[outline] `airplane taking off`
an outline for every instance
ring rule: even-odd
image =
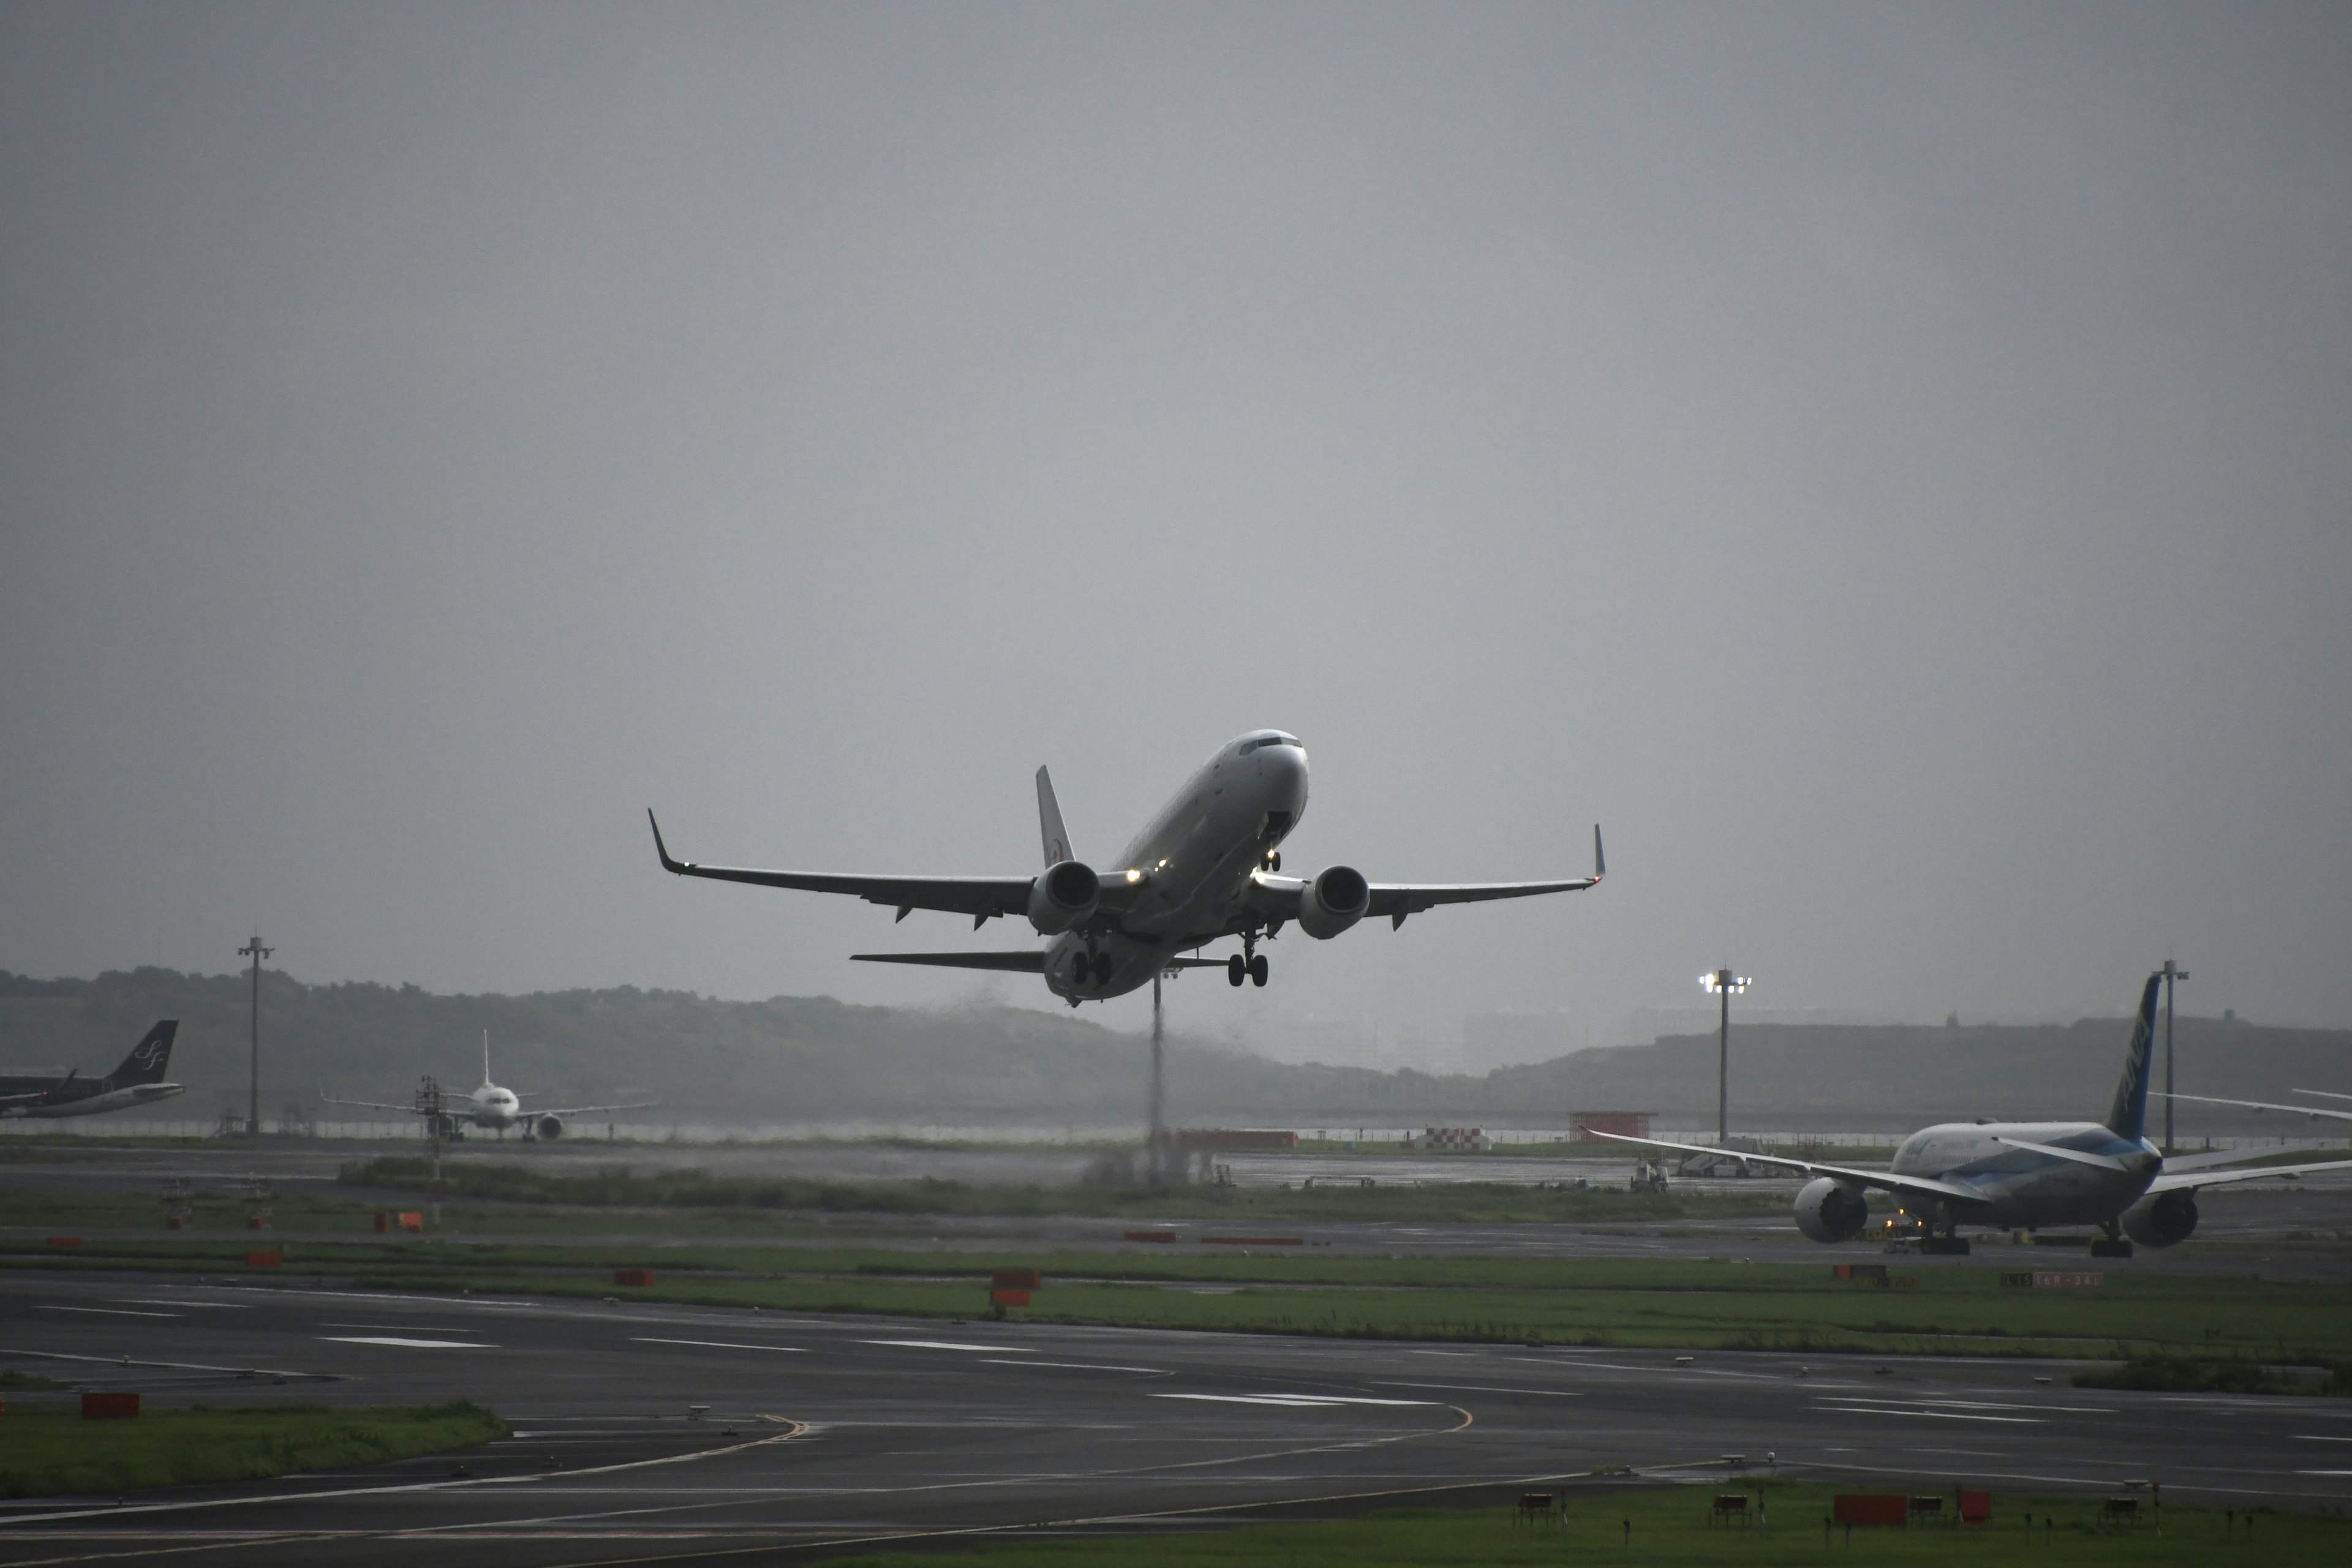
[[[1036,973],[1073,1005],[1133,992],[1167,969],[1222,966],[1232,985],[1267,984],[1270,964],[1255,946],[1293,921],[1310,937],[1328,941],[1368,917],[1388,917],[1393,927],[1433,906],[1579,890],[1600,883],[1604,871],[1600,830],[1594,829],[1594,875],[1574,879],[1496,883],[1425,884],[1375,883],[1353,868],[1337,864],[1306,879],[1281,876],[1278,847],[1302,816],[1307,799],[1307,756],[1296,736],[1262,729],[1223,745],[1186,782],[1105,872],[1075,858],[1045,767],[1035,773],[1045,869],[1035,877],[889,877],[718,868],[674,859],[648,811],[661,867],[678,875],[856,896],[895,909],[900,921],[916,908],[971,915],[975,931],[990,919],[1019,913],[1051,942],[1044,950],[991,952],[857,953],[856,960]],[[1197,949],[1227,936],[1240,936],[1243,951],[1222,960],[1198,957]]]
[[[466,1126],[496,1131],[502,1137],[507,1130],[520,1126],[525,1141],[559,1139],[564,1131],[564,1118],[583,1114],[652,1108],[657,1101],[560,1108],[526,1112],[514,1090],[495,1085],[490,1076],[488,1032],[483,1031],[484,1079],[482,1085],[466,1097],[444,1096],[440,1114],[442,1137],[462,1137]],[[324,1103],[422,1115],[432,1114],[420,1103],[391,1104],[350,1100],[328,1096],[322,1086],[320,1093]]]
[[[1952,1122],[1927,1127],[1906,1139],[1885,1172],[1587,1131],[1593,1137],[1793,1169],[1815,1175],[1795,1198],[1799,1230],[1817,1242],[1842,1242],[1860,1233],[1868,1219],[1867,1191],[1890,1194],[1925,1228],[1924,1251],[1965,1253],[1969,1244],[1957,1234],[1961,1224],[2007,1229],[2095,1224],[2107,1234],[2091,1248],[2098,1256],[2130,1256],[2132,1241],[2162,1248],[2187,1239],[2199,1221],[2196,1194],[2202,1187],[2352,1167],[2352,1160],[2221,1172],[2213,1168],[2261,1156],[2238,1151],[2168,1160],[2143,1134],[2160,971],[2147,980],[2113,1102],[2102,1122]]]
[[[113,1072],[99,1079],[83,1079],[76,1068],[56,1079],[23,1076],[0,1078],[0,1117],[49,1119],[100,1113],[142,1105],[181,1094],[185,1086],[163,1081],[178,1026],[178,1020],[159,1020]]]

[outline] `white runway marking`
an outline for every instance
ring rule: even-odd
[[[114,1300],[126,1304],[149,1305],[221,1310],[248,1310],[252,1304],[177,1300],[126,1298]]]
[[[2296,1435],[2294,1440],[2306,1441],[2352,1443],[2352,1436],[2323,1435]]]
[[[182,1315],[177,1313],[127,1310],[128,1310],[52,1304],[37,1304],[38,1310],[103,1315],[126,1316],[156,1319],[173,1319]]]
[[[393,1336],[319,1336],[326,1342],[404,1348],[445,1348],[495,1349],[499,1346],[474,1342]]]
[[[1425,1407],[1437,1402],[1306,1394],[1222,1394],[1184,1393],[1167,1393],[1150,1395],[1156,1398],[1294,1407],[1328,1407],[1354,1405]]]
[[[1381,1385],[1411,1387],[1449,1391],[1490,1392],[1500,1394],[1529,1396],[1578,1398],[1586,1396],[1582,1392],[1552,1390],[1501,1385],[1470,1385],[1395,1380],[1376,1380]]]
[[[646,1336],[632,1336],[633,1342],[656,1343],[703,1347],[793,1353],[808,1353],[804,1347],[780,1345],[665,1338]]]
[[[983,1364],[991,1364],[1079,1370],[1101,1370],[1159,1375],[1174,1375],[1171,1370],[1103,1363],[1073,1363],[998,1358],[984,1358]]]
[[[923,1348],[965,1352],[1030,1354],[1018,1346],[911,1339],[880,1340],[866,1339],[855,1342],[865,1344],[889,1347]]]
[[[1815,1409],[1829,1413],[1959,1420],[1990,1423],[2039,1425],[2047,1423],[2032,1418],[1966,1414],[1955,1412],[1924,1409],[1886,1408],[1852,1405],[1817,1405]]]

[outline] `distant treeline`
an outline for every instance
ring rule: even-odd
[[[748,1125],[851,1121],[1100,1125],[1140,1120],[1149,1045],[1076,1015],[999,1005],[936,1009],[856,1006],[823,997],[741,1002],[632,987],[502,995],[439,995],[413,985],[308,984],[282,973],[264,972],[264,1115],[293,1101],[315,1106],[321,1084],[355,1098],[404,1101],[425,1072],[461,1090],[479,1081],[481,1031],[490,1030],[498,1080],[544,1102],[659,1097],[663,1110],[646,1120]],[[1762,1131],[1885,1131],[1949,1117],[2097,1114],[2105,1109],[2122,1060],[2129,1022],[2105,1018],[2047,1026],[1733,1026],[1733,1125]],[[1171,1114],[1181,1122],[1346,1128],[1454,1121],[1564,1126],[1574,1110],[1654,1110],[1673,1126],[1713,1121],[1717,1049],[1712,1037],[1676,1037],[1470,1076],[1278,1063],[1224,1046],[1178,1037],[1169,1056]],[[191,1087],[182,1115],[205,1118],[245,1100],[248,980],[144,968],[87,979],[34,980],[0,972],[0,1065],[109,1070],[156,1017],[183,1019],[172,1076]],[[2290,1030],[2185,1017],[2178,1025],[2181,1090],[2283,1100],[2294,1087],[2352,1089],[2352,1030]],[[2182,1108],[2184,1130],[2326,1134],[2347,1125]]]

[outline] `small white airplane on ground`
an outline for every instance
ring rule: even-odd
[[[657,1101],[557,1108],[525,1112],[515,1091],[494,1084],[490,1075],[488,1033],[483,1036],[484,1081],[468,1096],[444,1095],[441,1100],[441,1136],[460,1138],[467,1126],[496,1131],[502,1138],[507,1130],[520,1127],[525,1141],[559,1139],[564,1132],[564,1118],[591,1113],[652,1108]],[[434,1114],[422,1103],[391,1104],[344,1100],[329,1096],[322,1086],[320,1093],[324,1103],[422,1115]]]
[[[2222,1171],[2214,1168],[2262,1156],[2237,1151],[2167,1160],[2143,1135],[2159,973],[2150,976],[2139,1005],[2124,1070],[2104,1121],[1949,1123],[1926,1127],[1903,1142],[1886,1171],[1843,1167],[1738,1151],[1592,1132],[1594,1137],[1792,1169],[1816,1176],[1799,1192],[1795,1205],[1798,1228],[1813,1240],[1834,1243],[1856,1237],[1868,1220],[1868,1192],[1885,1192],[1925,1228],[1924,1251],[1965,1253],[1969,1244],[1957,1234],[1961,1224],[2007,1229],[2094,1225],[2106,1231],[2106,1240],[2092,1244],[2095,1256],[2130,1256],[2132,1241],[2161,1248],[2185,1241],[2198,1225],[2197,1191],[2207,1186],[2352,1168],[2352,1160]]]
[[[1387,916],[1394,926],[1435,905],[1524,897],[1590,888],[1603,876],[1600,831],[1594,828],[1594,875],[1584,879],[1504,883],[1402,884],[1372,882],[1354,868],[1338,864],[1307,879],[1281,876],[1278,846],[1302,817],[1307,800],[1308,760],[1296,736],[1262,729],[1226,743],[1194,773],[1105,872],[1076,859],[1045,767],[1035,774],[1045,870],[1034,877],[889,877],[707,867],[671,858],[649,810],[660,865],[677,875],[851,895],[896,909],[900,921],[916,908],[971,915],[976,930],[990,919],[1020,913],[1052,943],[1043,950],[992,952],[859,953],[855,960],[1038,973],[1072,1005],[1135,991],[1168,969],[1223,966],[1232,985],[1267,984],[1269,961],[1255,947],[1293,921],[1310,937],[1328,941],[1366,918]],[[1241,937],[1243,950],[1222,960],[1181,956],[1229,935]]]

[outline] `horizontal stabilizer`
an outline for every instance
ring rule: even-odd
[[[1034,973],[1043,973],[1045,955],[1043,951],[1022,952],[919,953],[869,953],[851,955],[852,960]]]

